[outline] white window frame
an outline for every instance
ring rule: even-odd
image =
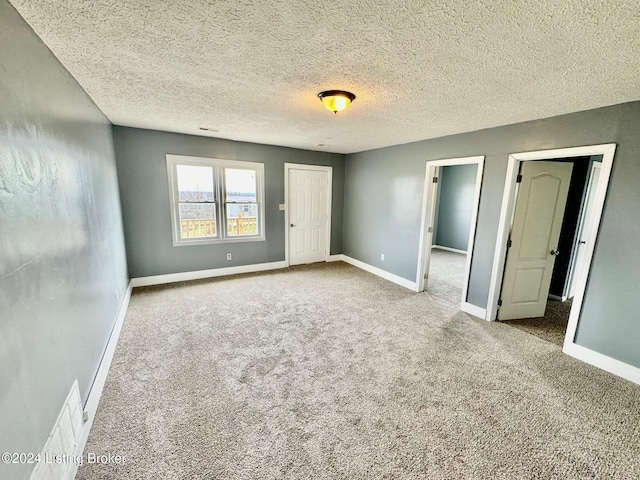
[[[197,157],[167,154],[166,156],[173,246],[184,246],[210,244],[253,242],[266,240],[265,231],[264,182],[264,163],[227,160],[214,158]],[[213,168],[214,198],[216,217],[216,237],[209,237],[180,239],[179,204],[179,196],[176,165],[206,166]],[[227,231],[225,175],[223,171],[227,168],[251,170],[256,172],[256,201],[258,208],[258,234],[238,237],[234,236],[228,236]]]

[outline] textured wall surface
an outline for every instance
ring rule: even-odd
[[[342,224],[344,169],[344,155],[317,152],[178,134],[121,127],[114,127],[114,133],[130,277],[136,277],[281,261],[285,259],[285,235],[284,212],[277,207],[284,202],[284,162],[333,166],[331,254],[342,253]],[[182,155],[260,162],[265,164],[265,223],[266,241],[185,246],[173,247],[172,241],[166,159],[168,153]],[[231,253],[233,261],[226,261],[226,253]]]
[[[0,0],[0,452],[40,452],[74,381],[78,379],[83,401],[87,397],[127,286],[127,275],[111,125],[66,70],[6,1]],[[30,465],[0,465],[0,478],[15,480],[30,477]]]
[[[198,134],[198,126],[213,127],[222,138],[344,153],[354,152],[639,100],[640,42],[637,1],[535,0],[526,1],[464,0],[395,1],[361,0],[295,0],[197,1],[191,0],[161,1],[11,0],[115,125]],[[337,116],[326,110],[315,95],[320,91],[335,88],[351,90],[357,97],[352,107]]]
[[[440,167],[440,177],[438,185],[438,192],[436,224],[434,231],[434,245],[438,245],[466,251],[468,246],[474,202],[474,196],[477,172],[477,165],[456,165]]]
[[[640,128],[640,102],[616,106],[436,139],[349,155],[346,160],[343,253],[359,260],[413,281],[416,275],[420,220],[426,161],[486,154],[477,230],[469,285],[468,302],[486,308],[500,210],[509,153],[607,143],[618,143],[599,237],[597,243],[577,337],[578,343],[615,358],[640,367],[640,325],[638,321],[635,289],[640,282],[640,254],[633,239],[640,238],[640,225],[638,221],[640,169],[640,137],[636,134]],[[380,261],[380,253],[386,253],[384,262]]]

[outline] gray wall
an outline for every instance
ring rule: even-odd
[[[468,246],[474,202],[474,195],[476,183],[477,165],[471,164],[469,165],[457,165],[440,167],[438,186],[436,221],[434,231],[435,245],[466,251]]]
[[[348,155],[346,160],[343,250],[345,254],[412,281],[416,275],[421,209],[426,161],[476,155],[486,155],[475,245],[470,278],[468,302],[486,308],[500,210],[509,153],[607,143],[618,143],[609,191],[577,336],[577,343],[636,366],[640,366],[640,327],[636,311],[635,290],[640,283],[640,253],[632,240],[640,237],[638,210],[640,203],[640,101],[567,115]],[[380,261],[380,253],[386,253],[385,262]]]
[[[619,129],[616,136],[617,146],[613,169],[590,275],[587,286],[586,295],[575,341],[579,344],[632,365],[640,367],[640,320],[637,298],[640,281],[640,251],[637,242],[640,237],[640,102],[621,106],[619,112]]]
[[[82,397],[86,399],[127,287],[125,256],[111,125],[86,94],[6,0],[0,0],[0,381],[0,452],[40,452],[74,381],[78,379]],[[0,465],[0,479],[28,479],[32,465]],[[116,300],[116,289],[121,301]]]
[[[344,155],[309,151],[196,136],[114,126],[115,144],[130,277],[137,277],[281,261],[285,259],[285,235],[284,212],[279,210],[278,205],[284,202],[284,162],[333,166],[331,254],[342,253],[342,225],[344,170]],[[172,242],[169,196],[166,162],[166,154],[173,154],[259,162],[265,164],[265,199],[266,241],[256,242],[216,244],[173,247]],[[233,261],[226,261],[226,253],[231,253]]]

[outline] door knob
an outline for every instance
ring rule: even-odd
[[[555,250],[551,250],[550,254],[554,256],[558,256],[560,253],[559,251]]]
[[[290,227],[294,227],[297,225],[294,224],[290,224]]]

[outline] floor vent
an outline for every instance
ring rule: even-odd
[[[83,424],[83,415],[82,404],[78,384],[76,379],[64,403],[61,411],[41,453],[39,462],[31,475],[31,480],[64,480],[72,463],[78,463],[82,460],[73,456]]]

